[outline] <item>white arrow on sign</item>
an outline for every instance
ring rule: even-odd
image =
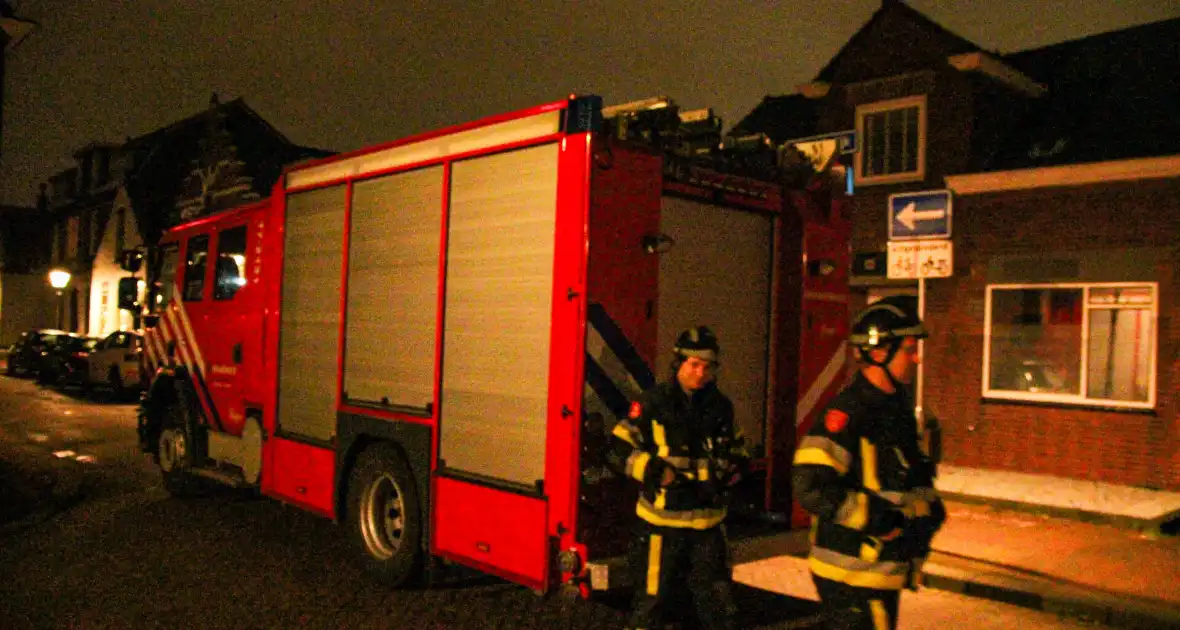
[[[914,230],[917,221],[941,219],[945,217],[946,213],[945,208],[917,211],[915,202],[909,202],[896,216],[896,220],[910,230]]]

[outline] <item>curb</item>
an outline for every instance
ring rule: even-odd
[[[1036,515],[1060,518],[1100,525],[1107,525],[1122,529],[1153,535],[1165,535],[1164,530],[1166,524],[1180,519],[1180,511],[1171,512],[1155,518],[1148,519],[1098,512],[1075,508],[1069,508],[1030,503],[1007,499],[940,491],[940,495],[944,500],[958,502],[966,504],[990,506],[1002,509]]]
[[[966,572],[931,560],[923,568],[923,585],[931,588],[999,602],[1090,622],[1096,622],[1115,627],[1150,630],[1180,628],[1180,607],[1164,602],[1149,600],[1131,595],[1116,595],[1086,587],[1063,584],[1052,584],[1052,580],[1045,580],[1045,586],[1038,586],[1025,580],[998,578],[987,581],[966,576]]]
[[[1035,575],[1028,577],[1004,574],[1016,571],[985,561],[934,550],[923,568],[922,579],[923,587],[1006,604],[1088,622],[1097,622],[1108,626],[1140,630],[1160,630],[1180,628],[1180,606],[1170,602],[1111,592],[1049,576]],[[781,548],[781,555],[806,563],[807,552],[794,545]]]

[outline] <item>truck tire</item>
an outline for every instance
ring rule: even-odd
[[[349,534],[363,570],[385,585],[398,588],[417,577],[421,567],[421,522],[415,480],[404,458],[394,444],[378,443],[367,448],[359,454],[349,476],[345,512]]]
[[[181,498],[195,495],[198,491],[197,480],[190,470],[192,458],[192,446],[189,439],[189,432],[185,429],[188,417],[181,401],[174,401],[164,409],[157,444],[157,460],[162,474],[164,487],[168,493],[174,497]]]

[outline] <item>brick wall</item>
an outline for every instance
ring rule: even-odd
[[[925,351],[926,370],[925,407],[943,423],[944,462],[957,465],[1045,474],[1131,485],[1180,490],[1180,424],[1176,408],[1180,399],[1180,272],[1180,178],[1084,187],[1033,190],[956,197],[954,214],[955,278],[928,281],[927,319],[934,331]],[[1100,251],[1100,258],[1116,265],[1131,247],[1152,252],[1151,276],[1136,279],[1158,282],[1157,404],[1151,411],[1120,411],[1071,406],[984,401],[982,395],[984,309],[990,262],[999,255]]]

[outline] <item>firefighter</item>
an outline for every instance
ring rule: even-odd
[[[699,326],[680,333],[673,351],[672,377],[643,393],[631,406],[628,417],[619,422],[612,431],[610,461],[641,485],[636,510],[638,518],[631,562],[636,578],[633,610],[629,628],[662,628],[672,596],[688,592],[692,597],[699,622],[704,628],[733,628],[733,606],[730,592],[731,570],[723,524],[727,515],[727,489],[738,480],[749,456],[735,423],[732,402],[720,392],[714,380],[720,352],[718,340],[708,327]]]
[[[900,594],[903,587],[916,590],[931,539],[945,518],[945,510],[933,487],[935,467],[920,447],[913,405],[905,387],[913,381],[919,361],[917,342],[928,334],[921,320],[903,297],[878,300],[856,316],[849,338],[860,364],[852,382],[839,393],[796,450],[792,475],[793,495],[812,516],[812,535],[809,568],[819,594],[829,629],[896,629]]]

